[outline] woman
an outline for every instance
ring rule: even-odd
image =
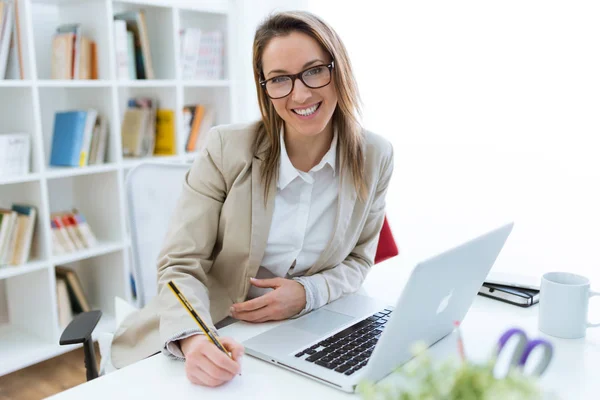
[[[158,262],[159,294],[145,308],[134,314],[121,325],[113,341],[112,358],[114,366],[121,367],[160,351],[172,357],[185,359],[187,376],[191,382],[215,387],[232,379],[239,371],[243,347],[227,337],[221,340],[232,354],[232,360],[207,340],[164,283],[173,280],[205,321],[212,326],[228,317],[254,322],[285,319],[305,314],[359,288],[373,262],[385,211],[385,196],[393,167],[392,147],[387,141],[362,129],[356,118],[359,110],[359,96],[346,50],[336,33],[320,19],[306,12],[286,12],[273,15],[256,30],[253,53],[254,71],[262,121],[252,124],[216,127],[209,132],[206,144],[189,171]]]

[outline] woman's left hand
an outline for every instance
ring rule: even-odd
[[[273,288],[274,290],[268,293],[248,301],[241,303],[234,304],[231,308],[231,316],[237,319],[252,322],[261,322],[286,319],[295,315],[304,309],[306,302],[306,294],[303,285],[294,280],[282,278],[260,279],[251,278],[251,284],[257,287],[264,288]]]

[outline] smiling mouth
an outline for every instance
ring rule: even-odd
[[[319,109],[322,102],[320,102],[310,107],[302,109],[292,109],[293,112],[301,116],[309,116],[313,114]]]

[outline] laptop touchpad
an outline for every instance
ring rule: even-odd
[[[353,320],[355,318],[350,316],[331,311],[322,309],[312,312],[293,322],[288,326],[315,334],[320,336],[340,328],[343,325]]]

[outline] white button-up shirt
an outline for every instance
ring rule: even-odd
[[[282,130],[280,136],[281,156],[273,216],[266,247],[257,278],[299,276],[309,269],[317,260],[328,244],[333,233],[337,210],[338,194],[338,174],[336,170],[336,158],[338,137],[336,129],[329,149],[320,162],[307,173],[295,168],[290,160],[286,149]],[[295,279],[305,286],[307,301],[305,312],[311,310],[317,296],[327,298],[327,293],[317,293],[308,280],[300,278]],[[265,293],[270,289],[263,289],[252,286],[248,297],[253,298]]]

